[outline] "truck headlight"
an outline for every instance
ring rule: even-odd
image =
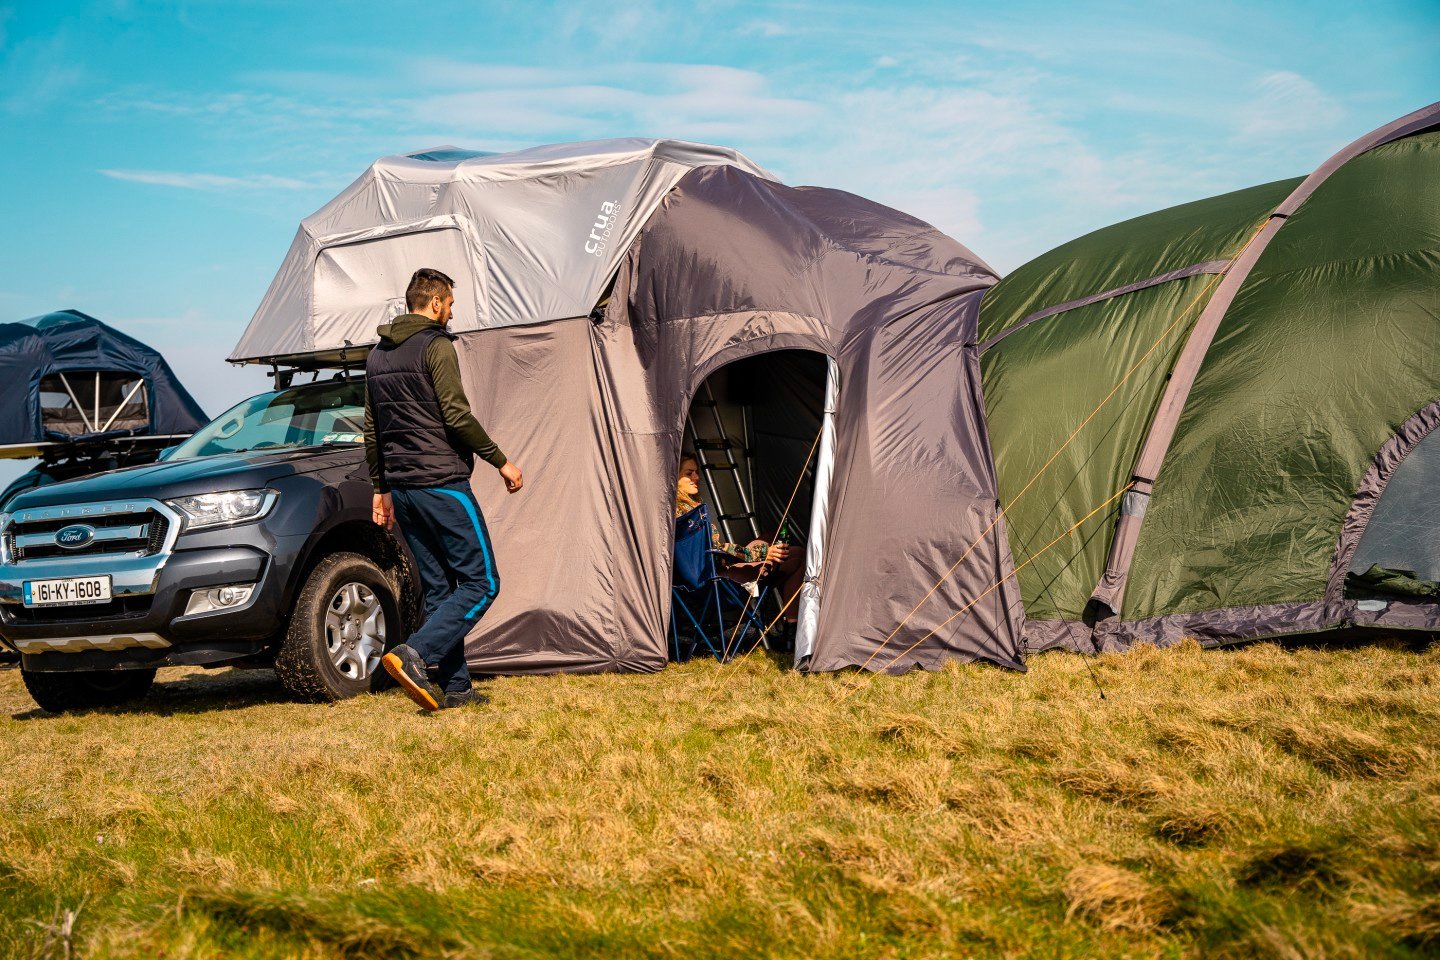
[[[186,530],[193,530],[244,523],[260,519],[270,512],[279,496],[274,490],[262,489],[219,492],[173,499],[164,501],[183,515]]]

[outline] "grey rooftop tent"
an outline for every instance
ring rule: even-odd
[[[0,325],[0,457],[34,457],[56,448],[120,438],[150,437],[162,442],[187,436],[208,420],[159,353],[144,344],[77,310],[61,310],[21,322]]]
[[[502,673],[660,669],[666,661],[675,478],[686,411],[700,382],[723,364],[775,350],[809,350],[828,358],[829,380],[818,458],[798,657],[812,671],[857,666],[896,671],[957,656],[1020,669],[1018,598],[1009,586],[986,592],[1008,562],[1001,537],[979,537],[999,523],[980,407],[975,336],[979,298],[997,277],[976,255],[922,221],[838,190],[784,187],[734,151],[668,141],[626,140],[545,148],[486,157],[449,148],[383,160],[306,222],[231,360],[257,363],[353,357],[375,339],[374,325],[400,311],[404,283],[417,266],[439,267],[460,281],[455,324],[466,387],[478,415],[528,475],[525,493],[510,497],[482,471],[475,489],[492,523],[503,589],[466,647],[475,670]],[[908,613],[967,542],[981,540],[919,615]]]
[[[667,192],[692,167],[730,163],[759,176],[767,175],[734,150],[667,140],[623,139],[544,146],[501,155],[444,147],[379,160],[341,194],[303,222],[283,264],[232,355],[231,360],[339,358],[347,345],[373,345],[376,326],[403,311],[403,287],[418,264],[440,269],[458,282],[451,330],[461,332],[584,316],[595,306],[630,243]]]

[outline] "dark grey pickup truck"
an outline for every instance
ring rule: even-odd
[[[376,683],[380,656],[412,628],[419,612],[412,561],[398,538],[371,522],[371,490],[363,454],[363,380],[339,378],[262,394],[235,406],[168,453],[161,462],[51,485],[20,494],[0,514],[0,639],[20,654],[24,682],[37,703],[50,712],[116,704],[145,695],[159,667],[183,665],[273,665],[286,688],[304,700],[336,700],[366,691]]]

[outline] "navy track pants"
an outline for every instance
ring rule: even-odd
[[[421,580],[426,621],[406,642],[431,666],[438,668],[437,681],[447,694],[469,690],[471,682],[464,652],[464,640],[470,629],[492,604],[501,588],[492,547],[481,511],[468,484],[460,482],[440,487],[391,490],[395,518],[414,557]]]

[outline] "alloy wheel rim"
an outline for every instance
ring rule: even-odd
[[[378,595],[366,585],[358,582],[348,582],[337,588],[326,608],[324,630],[326,647],[332,663],[346,680],[356,681],[368,679],[378,666],[385,649],[386,617]]]

